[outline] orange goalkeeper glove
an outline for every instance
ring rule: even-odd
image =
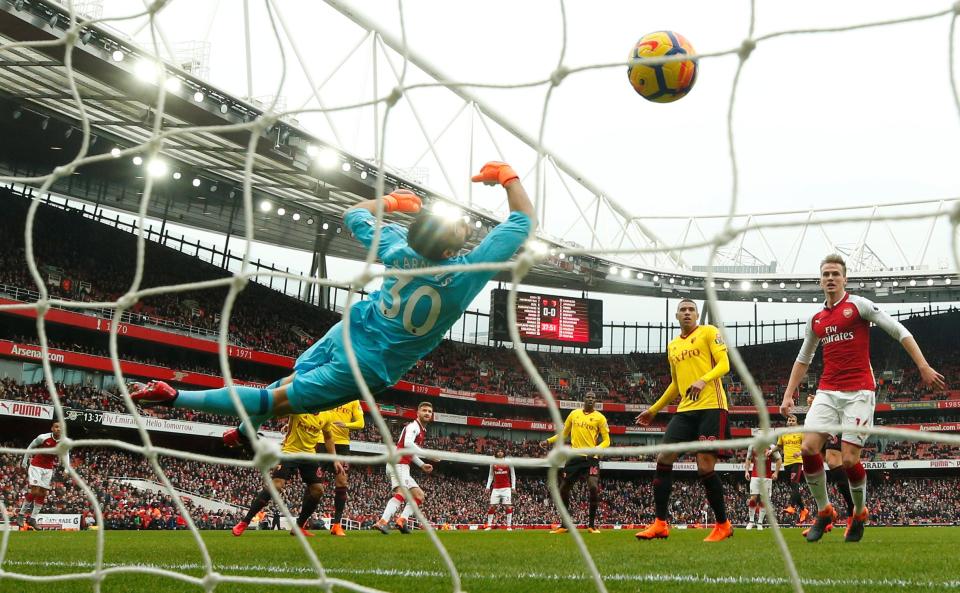
[[[503,162],[496,161],[492,161],[485,164],[481,169],[480,173],[472,177],[472,182],[482,182],[487,185],[494,185],[498,183],[504,187],[513,182],[519,180],[519,177],[511,166]]]
[[[419,212],[422,206],[421,198],[411,191],[404,189],[396,189],[390,194],[384,197],[384,208],[386,212],[396,212],[415,213]]]

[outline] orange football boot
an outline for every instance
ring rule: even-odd
[[[654,522],[643,530],[635,534],[635,537],[639,540],[666,539],[669,535],[669,526],[667,522],[658,518]]]
[[[733,537],[733,528],[731,522],[728,520],[723,523],[717,523],[711,532],[703,541],[708,542],[718,542]]]

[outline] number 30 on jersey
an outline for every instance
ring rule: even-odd
[[[402,311],[402,321],[404,329],[413,335],[422,336],[430,332],[438,320],[441,311],[442,303],[440,295],[436,289],[427,285],[423,285],[414,290],[404,301],[400,295],[400,291],[413,279],[408,277],[399,277],[388,292],[390,303],[389,308],[382,296],[380,302],[380,311],[387,319],[395,319]],[[413,325],[413,313],[422,298],[428,298],[430,302],[430,308],[425,320],[419,325]]]

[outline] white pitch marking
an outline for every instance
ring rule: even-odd
[[[616,573],[601,575],[605,581],[664,583],[732,584],[789,585],[790,579],[778,577],[712,576],[692,574],[631,574]],[[846,587],[853,586],[882,587],[922,587],[948,589],[960,589],[960,580],[936,581],[922,581],[907,579],[817,579],[801,578],[801,584],[820,587]],[[406,578],[447,578],[448,574],[440,571],[378,568],[360,569],[328,568],[326,572],[332,574],[387,576]],[[242,564],[215,565],[215,570],[222,574],[227,571],[259,572],[281,574],[315,574],[315,569],[303,566]],[[93,562],[73,561],[5,561],[2,567],[19,566],[30,566],[76,568],[94,568]],[[525,572],[510,575],[514,578],[533,580],[564,581],[590,580],[588,574],[565,574],[534,572]],[[174,570],[203,570],[203,565],[196,563],[151,564],[152,567]],[[502,575],[479,573],[463,573],[465,579],[485,580],[500,579]],[[104,563],[103,567],[134,566],[130,564]]]

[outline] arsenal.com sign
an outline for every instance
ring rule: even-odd
[[[41,360],[43,358],[40,346],[24,345],[9,342],[4,344],[9,355],[15,357]],[[51,351],[48,349],[47,359],[53,363],[64,363],[64,354],[57,351]]]

